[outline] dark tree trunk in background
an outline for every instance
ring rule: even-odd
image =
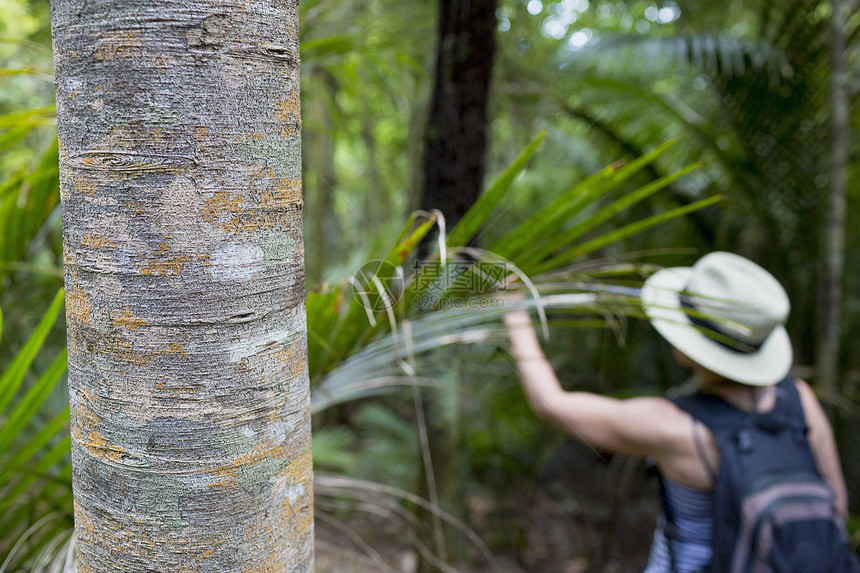
[[[424,159],[424,184],[421,209],[439,209],[444,214],[448,230],[454,226],[477,199],[482,191],[487,143],[487,116],[489,92],[495,51],[496,0],[439,0],[439,23],[435,82],[426,131]],[[431,425],[429,447],[433,467],[429,469],[422,459],[422,479],[428,470],[436,474],[442,499],[438,500],[444,508],[463,517],[463,494],[457,477],[466,467],[449,452],[462,450],[460,427]],[[466,561],[465,549],[459,539],[451,539],[446,542],[437,523],[425,523],[428,527],[426,542],[435,548],[442,560]],[[420,493],[432,499],[437,499],[427,481],[423,479],[419,485]],[[419,573],[439,570],[421,557],[417,566]],[[430,248],[426,242],[418,256],[424,258]],[[448,418],[431,415],[428,420],[448,420]]]
[[[305,112],[306,119],[302,135],[303,145],[309,152],[303,156],[304,185],[306,201],[306,220],[314,221],[310,230],[312,240],[306,246],[306,273],[309,288],[314,288],[323,282],[323,271],[331,254],[331,238],[338,235],[338,224],[334,210],[332,194],[336,184],[336,173],[334,163],[334,128],[330,104],[335,98],[339,89],[337,78],[324,68],[315,68],[309,75],[309,81],[314,91],[308,99]]]
[[[845,25],[848,15],[848,3],[843,0],[835,0],[833,4],[830,51],[831,153],[829,188],[823,234],[821,270],[819,274],[819,331],[816,358],[816,376],[819,389],[825,393],[839,392],[839,353],[841,334],[844,265],[847,174],[849,148],[850,118],[845,46],[846,40]]]
[[[484,173],[484,161],[487,137],[487,108],[495,48],[496,0],[439,0],[439,27],[435,84],[428,121],[424,165],[424,191],[421,205],[423,209],[440,209],[445,215],[449,229],[456,223],[480,195]]]

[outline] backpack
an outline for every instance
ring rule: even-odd
[[[808,432],[798,391],[793,379],[785,379],[776,386],[777,400],[773,409],[765,413],[751,413],[740,410],[715,395],[700,394],[669,399],[676,405],[707,426],[715,437],[721,456],[719,469],[714,482],[715,517],[712,543],[713,557],[708,572],[717,573],[860,573],[860,563],[849,547],[844,521],[835,509],[833,491],[819,473],[806,436]],[[671,515],[666,515],[668,536],[673,530]],[[662,487],[664,509],[668,507]]]

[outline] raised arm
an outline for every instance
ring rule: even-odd
[[[668,401],[658,398],[615,399],[588,392],[568,392],[563,389],[542,351],[529,316],[526,311],[515,311],[505,316],[513,354],[528,402],[537,416],[559,427],[573,436],[601,451],[644,456],[660,456],[668,448],[673,448],[680,437],[689,433],[689,420]]]

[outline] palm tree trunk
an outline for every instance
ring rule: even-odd
[[[53,0],[52,6],[63,216],[77,571],[83,572],[170,571],[313,571],[313,515],[303,262],[297,2],[224,3],[216,0],[113,2],[105,0]]]

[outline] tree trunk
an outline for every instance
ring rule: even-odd
[[[820,390],[831,393],[838,391],[839,365],[839,352],[841,333],[844,263],[847,173],[849,146],[850,121],[845,48],[845,29],[848,13],[846,0],[834,0],[831,20],[830,57],[831,119],[831,157],[828,198],[823,228],[822,259],[823,267],[819,281],[820,304],[819,309],[821,317],[816,363],[816,377]]]
[[[63,217],[77,570],[83,573],[141,571],[313,571],[313,513],[301,213],[300,124],[297,2],[226,3],[214,0],[111,2],[107,0],[53,0],[52,7]]]
[[[421,208],[442,210],[451,229],[481,194],[484,177],[488,99],[495,50],[496,0],[439,0],[439,26],[435,83],[427,129],[424,163],[424,191]]]
[[[313,94],[305,109],[305,128],[303,132],[303,142],[306,152],[303,157],[307,168],[304,173],[305,193],[307,204],[306,214],[312,222],[312,248],[308,253],[308,285],[313,288],[323,282],[323,273],[334,246],[331,239],[337,236],[338,232],[336,217],[333,206],[332,195],[336,185],[336,173],[334,163],[334,141],[332,135],[334,130],[329,102],[334,100],[339,88],[336,80],[325,68],[316,68],[310,74],[309,81],[313,83],[313,92],[306,90],[305,95]]]

